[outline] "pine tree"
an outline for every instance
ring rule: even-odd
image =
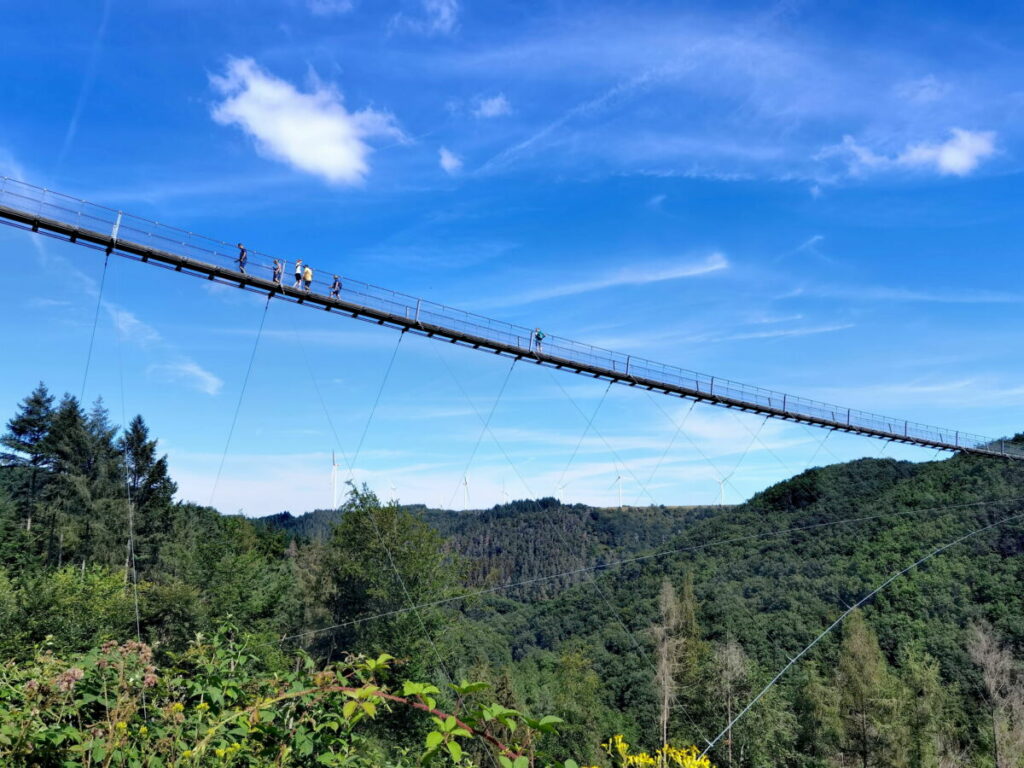
[[[902,721],[902,734],[906,741],[907,764],[912,768],[937,768],[943,749],[944,729],[947,725],[947,710],[949,706],[949,692],[941,679],[939,666],[935,659],[918,649],[908,653],[902,664],[901,675],[903,684]]]
[[[793,708],[797,721],[796,749],[807,761],[808,768],[822,768],[830,764],[829,759],[836,751],[842,739],[842,723],[839,716],[839,693],[821,674],[814,663],[808,663],[801,684],[794,697]]]
[[[847,620],[840,652],[837,675],[840,700],[839,716],[843,725],[845,747],[855,755],[862,768],[879,765],[890,766],[896,765],[893,754],[886,754],[887,730],[894,707],[891,700],[892,686],[888,664],[880,649],[876,634],[867,624],[860,611],[854,611]]]
[[[149,431],[141,415],[137,415],[130,423],[117,443],[117,449],[125,465],[128,500],[131,505],[134,522],[136,561],[146,570],[155,564],[157,553],[169,534],[171,517],[170,510],[177,487],[169,475],[166,455],[157,456],[157,440],[149,438]]]
[[[54,416],[53,399],[44,383],[40,383],[33,392],[22,401],[16,414],[7,424],[7,431],[0,439],[0,444],[8,450],[0,454],[0,462],[4,466],[24,468],[27,478],[20,488],[16,501],[21,511],[26,531],[31,533],[34,514],[45,473],[49,466],[49,456],[45,447]]]

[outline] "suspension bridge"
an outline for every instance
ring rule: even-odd
[[[549,334],[536,344],[533,330],[347,278],[338,296],[332,296],[328,282],[316,279],[308,290],[273,280],[273,257],[250,249],[245,272],[237,268],[236,247],[224,242],[3,176],[0,186],[0,222],[104,252],[313,308],[493,353],[632,387],[821,428],[941,450],[1024,460],[1024,445],[831,404],[697,372]]]
[[[503,356],[626,386],[825,429],[941,450],[969,453],[991,458],[1024,459],[1024,444],[945,429],[822,402],[701,373],[597,347],[556,335],[546,335],[541,345],[535,341],[533,330],[347,278],[336,295],[328,282],[317,279],[309,289],[289,286],[274,278],[273,257],[251,250],[245,270],[239,269],[234,245],[5,177],[0,180],[0,222],[98,251],[246,290],[277,299]],[[855,610],[898,579],[947,550],[1000,525],[1021,520],[1020,498],[1006,498],[931,509],[888,510],[859,517],[802,524],[791,528],[745,533],[738,536],[677,546],[619,560],[599,562],[564,571],[416,604],[411,599],[401,608],[283,637],[281,643],[306,638],[362,623],[569,575],[588,574],[739,541],[782,538],[828,527],[850,525],[889,517],[973,507],[1011,505],[1014,513],[970,531],[934,549],[873,587],[794,655],[713,739],[702,733],[705,755],[731,733],[731,729],[791,668]],[[644,653],[633,633],[621,619],[597,580],[592,583],[640,654]],[[134,566],[134,547],[129,514],[129,549]]]

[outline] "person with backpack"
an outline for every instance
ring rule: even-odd
[[[247,255],[247,251],[242,243],[238,243],[237,245],[239,252],[238,256],[236,260],[238,265],[239,270],[242,274],[246,274]]]
[[[546,335],[544,333],[539,327],[535,329],[534,335],[535,349],[537,353],[543,353],[542,342]]]

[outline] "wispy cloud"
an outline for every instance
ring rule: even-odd
[[[845,330],[853,328],[855,324],[839,324],[759,331],[738,333],[716,337],[710,340],[714,341],[762,340],[776,338],[815,335]]]
[[[729,267],[729,262],[723,254],[716,252],[701,261],[675,265],[670,267],[637,265],[628,269],[619,270],[591,280],[573,283],[566,283],[523,293],[496,298],[488,302],[490,306],[514,306],[549,299],[577,295],[614,287],[642,285],[701,276],[724,270]]]
[[[195,362],[190,360],[183,360],[171,363],[153,365],[148,368],[148,373],[170,381],[183,382],[197,390],[211,396],[218,395],[223,386],[223,381],[218,377]]]
[[[936,291],[871,285],[855,286],[812,285],[799,288],[778,298],[783,299],[806,297],[832,299],[836,298],[854,301],[880,301],[960,304],[1015,304],[1024,302],[1024,295],[997,291],[975,290],[951,291]]]
[[[94,82],[97,67],[110,15],[112,0],[104,0],[100,20],[92,45],[72,114],[68,124],[58,157],[57,166],[61,166],[76,136],[79,122]]]
[[[850,135],[844,136],[841,143],[826,147],[818,153],[817,158],[824,159],[837,156],[846,163],[849,172],[854,175],[865,175],[869,173],[902,169],[918,169],[931,171],[944,175],[966,176],[976,170],[982,161],[996,153],[996,133],[992,131],[971,131],[952,127],[949,139],[942,142],[921,142],[908,145],[902,152],[893,156],[882,154],[860,143]]]
[[[320,16],[337,16],[346,14],[350,12],[354,9],[354,0],[307,0],[307,7],[313,15]]]
[[[315,81],[311,92],[302,92],[290,83],[265,72],[251,58],[229,60],[225,74],[210,76],[211,86],[223,97],[212,109],[212,119],[223,125],[237,125],[254,140],[259,151],[269,157],[284,162],[301,171],[318,176],[332,183],[360,184],[369,172],[370,138],[389,137],[399,141],[407,140],[392,114],[367,108],[356,112],[349,112],[344,105],[341,94],[335,87]]]
[[[419,13],[411,14],[401,12],[392,17],[390,25],[392,30],[402,30],[427,35],[445,35],[453,33],[458,28],[459,5],[458,0],[421,0]]]
[[[439,148],[439,166],[449,175],[455,175],[462,169],[463,160],[445,147]]]
[[[123,339],[143,346],[163,341],[160,333],[153,327],[139,319],[137,315],[113,303],[104,301],[103,306],[112,320],[116,330]]]
[[[497,95],[489,98],[481,99],[473,112],[474,116],[481,118],[492,118],[506,115],[511,113],[511,105],[507,98],[502,92]]]

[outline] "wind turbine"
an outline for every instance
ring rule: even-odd
[[[332,462],[331,465],[331,485],[332,489],[331,508],[336,509],[338,505],[337,494],[337,490],[338,464],[337,464],[334,450],[332,450],[331,455]]]
[[[616,485],[618,486],[618,505],[621,512],[623,507],[622,496],[622,477],[619,473],[609,488]]]

